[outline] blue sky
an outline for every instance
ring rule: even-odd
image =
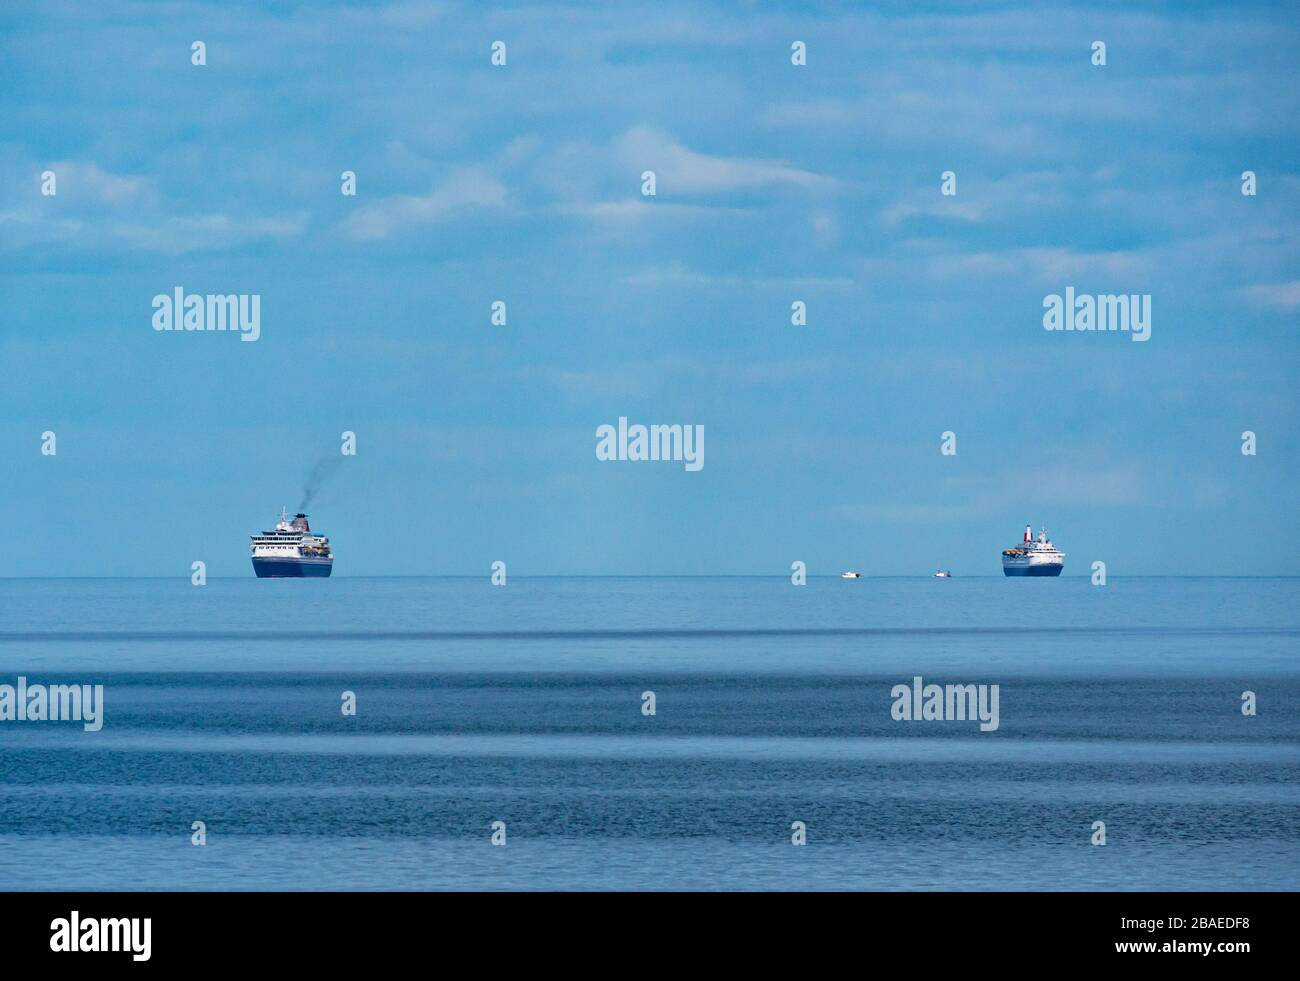
[[[1090,4],[1045,10],[1010,4],[756,5],[145,3],[49,3],[0,12],[0,444],[5,459],[0,576],[180,575],[202,558],[213,575],[250,575],[246,537],[298,502],[307,473],[350,429],[359,441],[313,502],[312,523],[335,538],[336,574],[483,574],[500,558],[514,574],[784,574],[797,558],[813,573],[998,574],[998,553],[1028,522],[1046,522],[1075,574],[1097,559],[1123,574],[1294,574],[1297,545],[1298,86],[1300,16],[1292,4]],[[1152,339],[1043,331],[1042,298],[1067,288],[1153,295]],[[173,290],[262,295],[261,339],[151,330],[151,298]],[[617,420],[704,425],[706,466],[597,461],[595,428]],[[809,326],[790,326],[792,301],[807,302]],[[1258,173],[1258,195],[1240,194],[1242,170]],[[790,65],[791,41],[807,43],[807,66]],[[57,432],[58,456],[40,455],[44,430]],[[507,43],[506,67],[489,64],[492,41]],[[339,194],[343,170],[357,173],[357,196]],[[656,171],[657,196],[640,195],[642,171]],[[1107,42],[1106,67],[1089,63],[1093,40]],[[207,43],[207,66],[190,65],[192,41]],[[57,173],[57,196],[40,195],[42,171]],[[507,326],[488,323],[496,299],[507,301]],[[957,456],[939,454],[943,431],[957,433]],[[957,173],[957,196],[939,194],[944,170]],[[1258,433],[1258,456],[1239,452],[1246,429]]]

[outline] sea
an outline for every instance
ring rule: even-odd
[[[0,890],[1296,890],[1300,877],[1300,579],[1234,578],[1000,578],[764,578],[519,578],[498,587],[481,578],[208,579],[0,579],[0,683],[103,685],[102,729],[71,721],[0,721]],[[969,719],[897,719],[895,686],[998,685],[998,728]]]

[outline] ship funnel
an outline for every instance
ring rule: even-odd
[[[300,512],[296,514],[291,524],[291,528],[295,531],[306,533],[310,533],[310,530],[306,514]]]
[[[1024,535],[1024,542],[1028,543],[1032,541],[1033,537],[1032,532],[1032,526],[1027,524]]]

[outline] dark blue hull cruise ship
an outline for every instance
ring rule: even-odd
[[[328,537],[311,531],[305,513],[297,513],[291,522],[283,509],[282,514],[275,528],[251,537],[252,563],[257,578],[327,577],[331,574],[333,555]]]
[[[1062,573],[1065,555],[1048,538],[1045,529],[1041,530],[1037,538],[1034,538],[1031,526],[1027,525],[1022,543],[1002,551],[1002,556],[1004,575],[1011,577],[1055,577]]]

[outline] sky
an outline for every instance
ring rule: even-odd
[[[1131,575],[1295,575],[1297,554],[1300,147],[1300,8],[1288,3],[939,4],[169,3],[55,1],[0,10],[0,576],[188,576],[196,559],[214,576],[251,576],[247,537],[299,505],[309,473],[325,464],[310,520],[334,540],[336,575],[487,575],[497,559],[514,575],[788,574],[797,559],[813,574],[999,575],[999,551],[1042,523],[1066,555],[1066,574]],[[1044,297],[1075,291],[1151,295],[1151,336],[1043,330]],[[186,292],[260,295],[260,335],[153,330],[154,296]],[[597,427],[628,422],[703,426],[706,464],[597,460]],[[340,455],[342,432],[356,433],[356,456]],[[342,172],[356,173],[356,195],[341,194]],[[791,324],[793,303],[806,303],[807,325]],[[956,174],[956,195],[941,194],[943,172]],[[1243,432],[1256,433],[1256,455],[1242,454]],[[506,303],[506,324],[491,323],[493,302]]]

